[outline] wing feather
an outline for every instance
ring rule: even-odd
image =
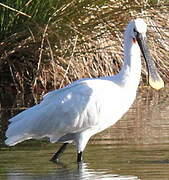
[[[96,118],[97,112],[96,114],[97,108],[93,108],[93,90],[88,85],[88,83],[84,82],[79,83],[72,86],[51,92],[46,95],[40,104],[34,106],[22,112],[11,119],[10,120],[11,123],[8,128],[6,135],[8,138],[5,142],[10,145],[14,145],[23,140],[28,139],[35,138],[48,137],[55,140],[55,141],[66,134],[70,133],[74,133],[91,127],[97,124]]]

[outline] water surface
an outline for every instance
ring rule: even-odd
[[[58,165],[49,161],[50,157],[56,148],[54,145],[48,145],[32,147],[30,143],[30,146],[8,149],[2,149],[0,153],[0,180],[12,180],[29,179],[33,180],[46,179],[50,180],[57,179],[101,179],[115,179],[127,180],[146,179],[144,180],[153,179],[153,180],[160,179],[169,179],[169,145],[155,144],[157,145],[106,145],[89,145],[86,149],[84,156],[84,162],[78,165],[74,162],[76,158],[74,152],[74,147],[71,145],[66,151]]]

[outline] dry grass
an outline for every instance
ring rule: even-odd
[[[70,7],[72,10],[72,4],[70,3],[58,10],[59,11],[49,18],[48,23],[44,26],[40,26],[34,23],[35,28],[30,26],[29,31],[14,34],[3,41],[0,45],[0,54],[1,86],[7,83],[12,83],[18,92],[24,92],[30,90],[37,92],[40,95],[50,90],[65,86],[67,84],[77,79],[88,77],[95,77],[111,75],[117,73],[119,70],[123,60],[123,50],[122,46],[123,42],[123,32],[126,25],[129,20],[137,17],[141,17],[145,19],[148,25],[149,30],[148,35],[150,49],[153,57],[165,82],[169,82],[169,63],[168,59],[169,55],[169,30],[168,26],[169,22],[169,13],[168,15],[169,6],[165,4],[153,6],[145,5],[143,1],[140,3],[136,1],[127,3],[122,1],[118,3],[113,1],[110,3],[100,7],[91,7],[85,6],[81,15],[77,12],[72,17],[69,12],[70,19],[66,19]],[[143,79],[142,84],[146,84],[146,71],[143,67]],[[4,78],[7,73],[8,79]],[[63,13],[59,16],[58,18],[58,13]]]

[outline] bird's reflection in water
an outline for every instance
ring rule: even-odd
[[[99,179],[104,180],[139,180],[141,179],[136,176],[135,176],[112,174],[108,173],[109,170],[107,169],[98,169],[96,170],[88,168],[88,164],[86,163],[81,163],[77,165],[76,168],[72,169],[69,168],[68,165],[62,164],[56,164],[57,170],[50,173],[45,174],[41,174],[23,173],[11,173],[7,175],[7,179],[10,180],[28,180],[26,179],[33,180],[42,180],[40,179],[47,180],[90,180],[88,179],[97,180]]]

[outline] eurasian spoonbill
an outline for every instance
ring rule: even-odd
[[[146,38],[147,26],[143,19],[137,19],[133,20],[127,25],[124,36],[124,64],[118,74],[116,75],[106,77],[85,79],[78,80],[58,90],[55,90],[46,94],[40,103],[20,113],[9,120],[11,122],[8,127],[6,134],[6,145],[13,146],[25,140],[32,139],[37,139],[45,137],[48,137],[52,143],[58,142],[62,142],[63,144],[59,150],[54,154],[51,160],[58,161],[61,154],[65,149],[68,143],[73,143],[76,145],[77,153],[77,162],[82,162],[82,153],[84,150],[87,143],[91,136],[115,124],[130,107],[135,99],[137,88],[139,84],[141,72],[141,51],[142,53],[147,65],[149,78],[149,83],[153,88],[158,89],[164,87],[164,83],[157,71],[155,65],[150,56],[146,42]]]

